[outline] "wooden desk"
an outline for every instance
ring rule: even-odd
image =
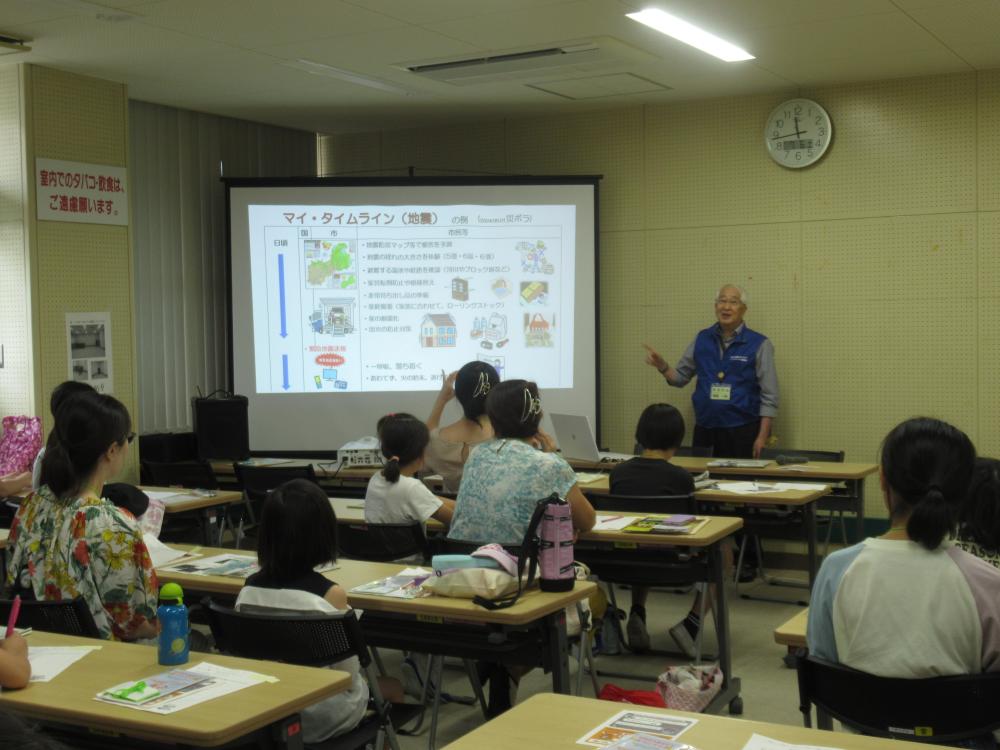
[[[228,505],[241,502],[243,498],[242,492],[229,490],[215,490],[210,495],[179,487],[140,486],[141,491],[171,493],[181,497],[169,504],[165,504],[165,516],[187,513],[196,513],[202,530],[203,544],[220,543],[223,527],[220,521],[217,538],[212,539],[211,526],[212,513],[214,510],[217,518],[221,515],[221,511]]]
[[[717,458],[676,456],[670,461],[696,475],[708,470],[712,476],[760,478],[764,477],[786,481],[817,481],[829,484],[844,484],[843,491],[832,493],[820,503],[820,509],[833,511],[844,510],[855,514],[857,540],[864,539],[865,478],[878,471],[878,464],[869,463],[810,462],[806,464],[782,466],[774,462],[762,468],[708,467],[709,463]],[[582,471],[609,471],[615,464],[606,462],[593,463],[571,460],[570,464],[576,469]]]
[[[774,639],[777,644],[798,648],[807,648],[807,625],[809,610],[804,609],[774,630]]]
[[[191,654],[191,663],[206,661],[226,667],[253,671],[278,677],[278,682],[255,685],[170,715],[163,716],[95,701],[95,694],[118,683],[144,678],[170,669],[157,663],[156,647],[82,638],[35,631],[28,637],[29,647],[87,645],[100,644],[101,648],[90,653],[49,682],[30,683],[24,690],[4,690],[0,695],[0,708],[37,720],[71,725],[102,734],[123,735],[148,741],[211,747],[227,743],[295,715],[303,708],[350,687],[351,676],[346,672],[208,654]]]
[[[419,629],[422,624],[439,626],[451,622],[519,629],[537,629],[544,637],[543,647],[547,650],[553,676],[553,689],[558,692],[568,692],[568,650],[566,640],[564,608],[589,597],[597,585],[591,582],[578,580],[573,590],[565,592],[542,592],[536,588],[524,593],[518,602],[509,608],[491,611],[474,604],[471,600],[433,596],[407,600],[381,596],[352,594],[348,590],[358,585],[396,574],[406,566],[395,563],[380,563],[341,559],[338,568],[324,574],[347,589],[349,602],[353,608],[405,618],[410,628]],[[236,597],[244,582],[241,578],[215,576],[198,576],[162,568],[156,571],[160,583],[177,582],[186,590]],[[202,555],[241,553],[230,549],[202,548]],[[380,642],[367,627],[366,638],[374,645],[397,646]],[[435,653],[450,654],[449,643],[443,639]],[[178,549],[185,549],[186,545],[170,545]],[[365,627],[367,614],[361,621]]]
[[[699,502],[718,503],[742,506],[789,506],[802,508],[804,525],[803,536],[807,546],[808,587],[810,591],[818,569],[816,519],[816,506],[818,501],[828,495],[830,488],[824,484],[816,484],[813,490],[790,490],[778,492],[762,492],[749,495],[736,494],[724,491],[726,484],[735,480],[718,480],[718,489],[704,489],[695,491],[695,497]],[[580,484],[581,490],[587,495],[599,496],[609,493],[609,477],[606,475],[599,479],[586,484]],[[790,477],[786,477],[787,481],[796,481]]]
[[[854,750],[919,750],[941,746],[895,740],[889,741],[879,738],[762,722],[747,721],[705,714],[692,714],[671,709],[658,709],[554,694],[536,694],[490,722],[473,730],[448,746],[444,750],[507,750],[511,748],[545,748],[549,750],[581,750],[576,740],[621,711],[628,709],[694,718],[699,721],[677,740],[705,750],[740,750],[754,733],[789,743]]]

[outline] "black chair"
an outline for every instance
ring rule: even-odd
[[[329,666],[353,656],[357,657],[370,688],[373,712],[351,731],[310,746],[316,750],[353,750],[370,743],[377,748],[383,747],[386,741],[393,750],[399,750],[396,728],[410,721],[420,713],[422,706],[407,704],[390,704],[382,698],[368,648],[354,611],[331,613],[246,613],[222,606],[207,598],[202,601],[217,648],[223,653],[249,658],[277,661],[315,667]]]
[[[707,581],[709,574],[707,559],[684,550],[675,551],[662,548],[638,550],[624,557],[615,550],[602,546],[597,548],[579,545],[575,556],[607,585],[612,612],[618,612],[615,585],[662,587],[688,587]],[[638,496],[634,495],[595,494],[587,496],[597,512],[689,514],[697,514],[697,503],[693,495]],[[696,642],[696,654],[700,658],[702,629]],[[619,631],[619,639],[625,644],[619,620],[616,616],[614,621]],[[704,607],[707,597],[703,596],[701,601]]]
[[[167,487],[176,486],[193,489],[218,490],[219,484],[216,476],[208,461],[199,460],[176,462],[158,462],[142,460],[141,464],[144,474],[148,479],[148,484]]]
[[[22,599],[17,625],[21,627],[30,627],[35,630],[94,638],[102,638],[88,605],[81,596],[70,600],[54,601]],[[0,621],[7,622],[14,601],[4,598],[0,603]]]
[[[1000,673],[909,679],[881,677],[822,660],[813,656],[799,657],[797,665],[800,707],[805,728],[811,727],[811,706],[817,706],[817,728],[832,729],[832,717],[867,735],[918,742],[948,744],[986,735],[1000,727]]]
[[[242,487],[245,499],[244,514],[237,520],[236,547],[239,549],[242,539],[248,531],[254,531],[265,499],[268,493],[285,482],[295,479],[306,479],[318,484],[314,469],[311,464],[300,466],[252,466],[234,462],[233,467],[238,484]]]
[[[343,524],[338,526],[338,545],[341,556],[352,559],[381,562],[396,560],[418,556],[428,560],[428,545],[423,526],[419,521],[411,523],[373,523]]]

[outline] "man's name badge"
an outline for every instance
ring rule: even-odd
[[[731,386],[727,384],[719,383],[711,385],[710,396],[711,400],[724,401],[729,401],[731,397]]]

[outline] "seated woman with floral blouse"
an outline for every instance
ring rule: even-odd
[[[122,471],[134,436],[128,410],[111,396],[94,393],[70,399],[59,408],[41,468],[41,488],[22,503],[11,527],[8,546],[11,551],[7,571],[8,592],[37,599],[64,600],[83,596],[104,639],[131,640],[156,637],[157,582],[145,543],[134,516],[100,496],[105,483]]]

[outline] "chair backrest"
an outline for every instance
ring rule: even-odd
[[[30,627],[35,630],[95,638],[100,638],[101,634],[86,602],[81,596],[70,600],[54,601],[22,599],[17,625],[23,627]],[[0,621],[7,622],[14,600],[4,599],[0,601]]]
[[[202,601],[217,648],[223,653],[243,657],[284,662],[307,666],[326,666],[353,656],[358,656],[362,668],[367,667],[371,659],[354,610],[334,613],[292,612],[283,611],[272,613],[240,612],[206,598]]]
[[[390,561],[415,556],[427,557],[427,542],[422,524],[418,522],[410,523],[373,523],[343,524],[338,526],[338,545],[341,556],[353,559],[372,561]]]
[[[845,451],[805,450],[790,448],[766,448],[761,451],[760,458],[773,460],[780,455],[791,455],[804,457],[812,461],[843,463],[845,456]]]
[[[879,677],[809,656],[798,659],[798,679],[801,710],[808,726],[810,706],[814,704],[827,714],[867,734],[882,737],[943,744],[987,734],[1000,726],[1000,673],[913,679]]]
[[[301,466],[250,466],[235,462],[233,466],[237,481],[244,490],[247,496],[251,501],[262,502],[268,492],[286,482],[295,479],[307,479],[315,483],[317,479],[313,466],[309,464]]]
[[[714,446],[680,446],[675,452],[674,456],[697,457],[714,457]]]
[[[646,496],[607,494],[592,494],[587,496],[596,511],[601,511],[675,514],[674,513],[696,514],[697,510],[697,504],[693,494],[679,495]]]
[[[206,461],[196,460],[180,462],[164,462],[142,461],[142,468],[149,480],[149,483],[158,486],[177,486],[193,489],[204,489],[211,490],[218,489],[219,484],[211,465]]]

